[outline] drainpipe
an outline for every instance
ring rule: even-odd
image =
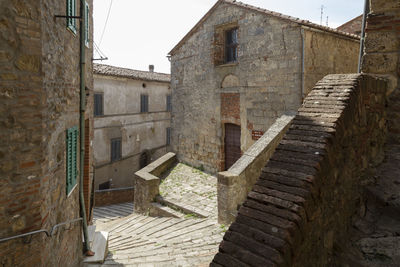
[[[89,238],[88,237],[87,221],[85,207],[83,189],[84,167],[85,143],[85,101],[85,69],[86,65],[85,52],[85,21],[89,18],[86,18],[85,5],[85,0],[80,0],[80,12],[81,16],[80,23],[80,127],[79,131],[80,135],[80,182],[79,188],[80,210],[81,216],[83,219],[84,248],[87,256],[91,256],[95,254],[90,250]]]
[[[304,30],[305,29],[301,28],[302,47],[302,59],[301,82],[301,93],[302,101],[304,100],[305,94],[304,89],[305,91],[305,80],[304,76],[305,56],[305,35]]]
[[[358,69],[358,73],[361,73],[361,65],[363,53],[365,36],[366,19],[368,12],[369,14],[369,0],[365,0],[364,7],[364,11],[363,15],[361,32],[360,49],[359,54]]]

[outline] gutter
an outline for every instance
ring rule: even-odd
[[[80,124],[79,128],[80,140],[80,159],[79,172],[80,170],[79,189],[80,211],[83,221],[84,249],[87,256],[93,256],[94,254],[90,249],[89,237],[88,236],[87,220],[85,208],[83,189],[84,167],[85,143],[85,111],[86,107],[85,100],[85,76],[86,72],[85,43],[85,23],[87,19],[85,9],[85,0],[80,0],[80,12],[81,16],[80,25]]]
[[[363,15],[361,32],[360,49],[359,54],[358,69],[358,73],[361,73],[361,66],[363,54],[365,37],[366,18],[370,8],[369,4],[369,0],[365,0],[364,7],[364,11]]]

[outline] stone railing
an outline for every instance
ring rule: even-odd
[[[218,173],[218,222],[222,224],[230,224],[236,216],[238,208],[244,201],[260,174],[262,168],[270,158],[285,133],[289,127],[294,115],[283,115],[264,133],[262,137],[253,144],[239,159],[239,160],[226,171]]]
[[[150,207],[150,203],[154,201],[155,197],[159,194],[160,175],[172,167],[177,161],[175,153],[169,152],[155,161],[151,163],[145,167],[141,169],[134,174],[134,208],[136,212],[144,213],[149,211]]]
[[[385,81],[365,74],[348,74],[346,75],[329,75],[319,82],[305,99],[303,104],[288,130],[260,175],[252,190],[239,210],[238,215],[226,233],[211,266],[309,266],[330,266],[335,246],[340,248],[348,234],[353,214],[366,212],[362,204],[362,186],[366,181],[369,168],[379,164],[383,159],[383,146],[386,135],[385,93],[387,85]]]

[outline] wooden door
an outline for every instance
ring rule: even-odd
[[[240,126],[239,126],[232,124],[225,124],[225,167],[226,171],[228,169],[240,158],[241,154],[240,144],[241,130]]]

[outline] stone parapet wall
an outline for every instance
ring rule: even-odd
[[[128,187],[126,188],[119,188],[103,190],[96,190],[95,193],[95,206],[103,206],[121,203],[129,202],[133,202],[134,198],[134,188],[132,187]]]
[[[369,166],[378,164],[383,157],[383,146],[386,131],[385,102],[386,82],[367,75],[348,74],[350,75],[328,75],[316,85],[307,97],[287,132],[271,157],[238,213],[237,218],[226,233],[211,266],[330,266],[334,244],[342,240],[347,233],[352,216],[360,204],[362,179]]]
[[[134,174],[134,208],[136,212],[148,212],[150,207],[150,203],[153,202],[156,196],[159,195],[159,188],[160,180],[159,176],[171,168],[177,161],[175,153],[169,152],[155,161],[151,163],[145,167],[141,169]]]
[[[276,121],[260,139],[255,143],[241,156],[237,162],[226,171],[218,173],[218,222],[224,224],[229,224],[233,221],[237,214],[238,207],[243,203],[254,184],[256,179],[260,175],[262,167],[266,164],[289,127],[294,116],[284,115],[279,118]]]

